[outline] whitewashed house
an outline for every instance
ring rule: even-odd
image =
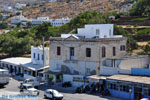
[[[15,8],[17,9],[21,9],[27,5],[25,4],[16,3]]]
[[[58,0],[50,0],[50,2],[56,2]]]
[[[50,65],[49,64],[49,48],[45,48],[44,51],[44,56],[43,53],[43,48],[41,47],[35,47],[31,46],[31,52],[32,56],[31,54],[31,60],[33,64],[38,65],[43,65],[43,62],[45,65],[46,66]],[[43,61],[44,59],[44,62]]]
[[[16,57],[8,58],[0,60],[0,67],[2,67],[8,69],[11,74],[16,75],[23,75],[24,78],[32,78],[30,77],[34,78],[38,77],[38,76],[43,78],[44,74],[44,72],[48,70],[49,68],[49,48],[45,47],[44,50],[44,56],[43,53],[43,49],[40,45],[40,47],[35,47],[31,46],[31,58],[20,57]]]
[[[63,81],[69,81],[67,77],[73,77],[69,79],[72,83],[74,79],[75,80],[80,77],[83,81],[83,77],[89,75],[101,75],[100,71],[101,69],[101,62],[107,58],[116,58],[121,57],[126,55],[126,45],[127,39],[124,37],[120,35],[114,35],[113,28],[114,30],[114,28],[113,24],[92,24],[90,25],[85,25],[85,28],[79,28],[77,34],[62,34],[61,38],[51,37],[50,40],[50,57],[49,61],[50,71],[52,71],[48,74],[51,74],[51,72],[61,72],[62,75],[63,73]],[[58,78],[60,74],[56,74],[56,82]],[[123,47],[123,51],[119,49]],[[70,76],[65,77],[67,76],[66,75],[72,75]]]
[[[114,25],[112,24],[98,24],[92,25],[94,24],[88,24],[87,26],[86,24],[84,28],[78,28],[78,32],[77,36],[79,37],[92,38],[120,38],[123,36],[121,35],[114,35]]]
[[[13,11],[13,8],[10,6],[4,6],[2,10],[4,12],[9,12]]]

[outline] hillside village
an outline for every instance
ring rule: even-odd
[[[28,100],[45,100],[50,99],[57,100],[150,100],[150,24],[150,0],[70,0],[39,0],[37,1],[23,2],[13,1],[17,4],[11,5],[5,5],[0,14],[0,70],[0,99],[10,99],[17,100],[21,99]]]

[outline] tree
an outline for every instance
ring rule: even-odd
[[[3,17],[1,13],[0,15],[0,19],[1,21]]]
[[[2,22],[1,24],[0,22],[0,29],[4,29],[8,28],[8,24],[6,22]]]
[[[20,22],[16,24],[18,28],[19,27],[21,26],[21,22]]]
[[[27,26],[29,29],[32,25],[32,22],[28,21],[30,22],[27,22]]]
[[[127,37],[127,41],[128,49],[129,50],[137,49],[138,47],[137,42],[136,44],[136,40],[134,40],[132,36],[128,31],[123,29],[123,28],[115,26],[114,29],[114,34],[117,35],[122,35],[126,37]]]
[[[130,15],[135,16],[142,16],[145,15],[143,16],[148,15],[150,14],[150,0],[138,0],[137,3],[135,3],[130,11]]]
[[[148,44],[144,46],[143,50],[145,54],[150,55],[150,46]]]
[[[49,38],[48,31],[49,33],[49,28],[52,27],[51,23],[47,22],[45,22],[41,24],[40,25],[35,27],[34,29],[36,30],[35,35],[36,33],[36,38],[38,39],[42,39],[43,36],[46,37],[47,40]]]

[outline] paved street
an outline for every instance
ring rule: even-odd
[[[48,89],[49,87],[44,85],[39,87],[40,93],[40,94],[37,98],[36,96],[32,97],[24,96],[20,94],[18,86],[20,85],[20,81],[16,80],[12,78],[13,79],[11,79],[9,84],[3,88],[0,89],[0,97],[6,98],[9,98],[11,100],[45,100],[43,94],[44,96],[44,90]],[[64,95],[64,99],[62,100],[121,100],[119,99],[118,99],[110,97],[100,97],[100,95],[83,94],[74,93],[74,89],[75,90],[72,86],[72,88],[63,88],[60,86],[55,86],[54,89],[58,90],[60,92]],[[0,98],[0,100],[9,100],[7,99],[2,99]]]

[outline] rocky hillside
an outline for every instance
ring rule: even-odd
[[[54,3],[49,2],[45,2],[34,4],[25,8],[23,11],[23,15],[29,18],[36,18],[40,16],[49,16],[51,18],[58,18],[67,17],[72,18],[74,17],[80,13],[86,11],[97,11],[101,12],[113,10],[111,11],[119,11],[122,6],[122,4],[125,4],[125,0],[83,0],[83,2],[82,2],[79,0],[57,0],[60,2],[52,2]]]

